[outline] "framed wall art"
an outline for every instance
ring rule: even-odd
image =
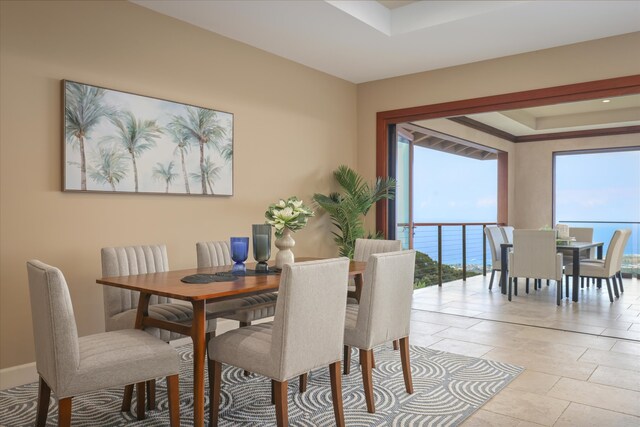
[[[63,80],[64,113],[64,168],[63,191],[204,195],[213,196],[230,196],[233,192],[233,114],[99,87],[71,81]]]

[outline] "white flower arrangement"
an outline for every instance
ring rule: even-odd
[[[270,205],[265,213],[266,223],[272,225],[275,229],[275,234],[278,238],[282,237],[284,230],[288,229],[294,232],[300,230],[306,226],[309,218],[314,216],[314,212],[301,201],[297,197],[293,196],[285,200],[281,199],[276,203]]]

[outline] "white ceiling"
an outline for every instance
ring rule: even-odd
[[[633,32],[640,31],[640,1],[415,1],[400,5],[368,0],[351,1],[297,0],[290,1],[252,0],[233,1],[173,0],[129,0],[134,3],[352,82],[359,83],[548,48]]]
[[[468,115],[467,117],[517,136],[532,135],[581,130],[630,126],[640,126],[640,95],[629,95],[620,97],[608,98],[608,102],[598,99],[514,110],[482,113]]]

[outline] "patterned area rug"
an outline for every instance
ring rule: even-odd
[[[457,426],[522,372],[521,367],[493,361],[463,356],[416,346],[411,346],[411,365],[415,393],[409,396],[405,391],[399,354],[388,345],[375,350],[374,391],[376,414],[367,413],[357,355],[353,352],[351,374],[342,377],[346,425],[351,426]],[[221,426],[249,425],[254,426],[275,426],[275,407],[270,404],[270,380],[254,374],[246,378],[240,369],[226,366],[223,371]],[[135,414],[119,412],[123,390],[119,388],[79,396],[73,399],[72,425],[77,426],[169,426],[165,379],[157,381],[157,408],[147,412],[147,420],[137,422]],[[299,394],[297,379],[289,382],[289,423],[294,426],[333,426],[334,422],[328,369],[319,369],[310,374],[306,393]],[[37,382],[0,392],[0,425],[10,427],[33,425],[35,420],[37,393]],[[181,425],[192,426],[192,346],[178,347],[182,360],[180,376],[181,412]],[[57,403],[51,398],[47,426],[57,424]],[[208,383],[206,407],[208,411]],[[135,412],[135,396],[133,406]]]

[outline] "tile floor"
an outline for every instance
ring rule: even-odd
[[[579,303],[564,300],[561,307],[555,306],[555,283],[526,295],[522,283],[519,296],[508,302],[495,285],[492,292],[488,292],[488,277],[477,276],[471,279],[418,290],[414,294],[410,342],[414,344],[460,354],[512,363],[525,367],[525,371],[464,423],[464,427],[489,426],[640,426],[640,280],[624,279],[625,292],[612,305],[609,301],[606,290],[592,287],[581,289]]]

